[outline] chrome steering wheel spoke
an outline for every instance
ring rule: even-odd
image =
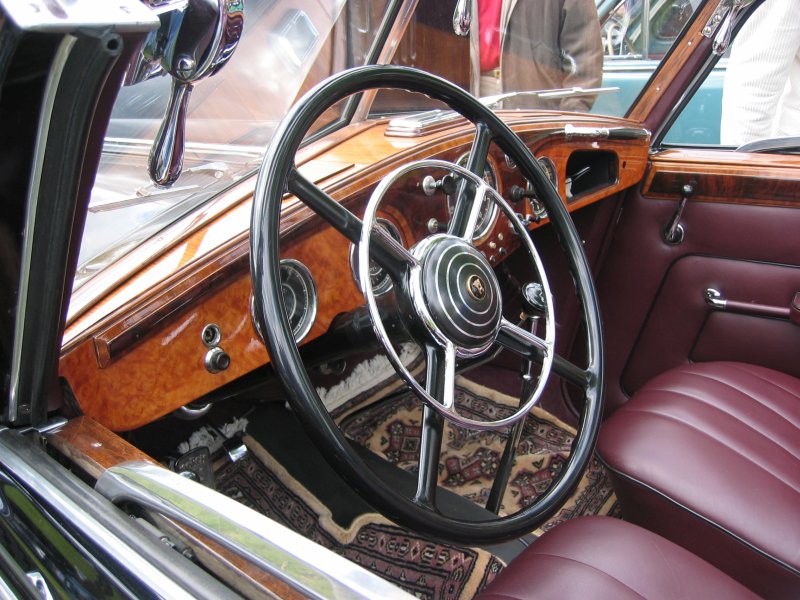
[[[552,362],[552,371],[560,377],[582,389],[586,389],[593,382],[594,376],[591,372],[578,366],[555,353],[553,344],[504,319],[498,334],[497,343],[521,357],[540,364],[549,358]]]
[[[481,184],[477,188],[471,200],[467,202],[469,209],[468,217],[466,223],[464,224],[463,231],[459,231],[458,237],[472,245],[480,218],[482,208],[484,203],[487,199],[488,191],[490,190],[489,186],[485,184]],[[468,185],[467,187],[473,187]],[[462,197],[466,198],[466,195]]]
[[[525,358],[529,358],[533,355],[540,359],[552,353],[553,351],[553,343],[535,335],[521,327],[503,318],[498,335],[497,340],[499,344]],[[529,350],[533,348],[533,353]]]

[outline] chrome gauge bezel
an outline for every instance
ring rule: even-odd
[[[558,190],[558,183],[556,166],[552,160],[546,156],[542,156],[536,159],[540,166],[554,187]],[[530,206],[534,216],[538,219],[543,219],[548,217],[547,211],[537,196],[530,198]],[[527,185],[528,192],[533,191],[533,185],[528,180]]]
[[[555,164],[552,159],[546,156],[537,157],[537,161],[549,179],[556,189],[558,189],[558,181],[557,170]]]
[[[386,293],[392,289],[393,283],[390,276],[378,266],[377,268],[384,273],[382,277],[378,282],[373,281],[373,291],[374,295],[378,296]],[[403,241],[401,233],[397,225],[391,221],[382,217],[376,218],[376,223],[385,229],[393,239],[402,245]],[[349,254],[349,261],[352,275],[357,287],[363,293],[359,280],[358,255],[357,247],[351,243]]]
[[[299,277],[299,281],[304,285],[306,294],[307,301],[303,308],[304,312],[296,325],[292,326],[292,332],[296,342],[302,341],[311,329],[315,320],[317,311],[318,299],[316,284],[308,268],[300,261],[293,259],[281,259],[280,264],[281,286],[283,291],[285,277],[284,273],[295,273]],[[291,326],[293,316],[298,313],[288,315]]]
[[[294,311],[288,315],[291,328],[296,343],[300,343],[306,336],[315,322],[318,304],[318,298],[316,284],[308,268],[298,260],[292,259],[281,259],[280,264],[281,287],[283,291],[286,272],[296,273],[305,290],[306,301],[303,307],[303,313],[300,319],[296,324],[292,325],[292,320],[298,312]],[[254,299],[251,295],[251,317],[255,330],[263,342],[265,338],[255,315]]]
[[[488,212],[485,216],[481,216],[475,230],[473,241],[477,242],[485,238],[492,230],[497,220],[499,210],[496,204],[487,198],[484,201],[484,206],[488,205]],[[497,169],[491,160],[488,156],[484,169],[483,180],[498,192],[498,180]],[[465,153],[458,157],[455,162],[458,166],[466,168],[467,163],[469,159],[469,153]],[[447,197],[447,203],[448,219],[452,216],[454,209],[454,199],[449,194]],[[491,180],[490,182],[487,178],[487,174]]]

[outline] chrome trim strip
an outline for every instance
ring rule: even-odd
[[[245,506],[206,487],[156,465],[143,462],[129,462],[107,469],[97,482],[96,489],[113,502],[124,501],[136,502],[188,525],[279,578],[303,593],[315,598],[393,598],[404,599],[412,596],[374,574]]]
[[[5,580],[0,576],[0,599],[5,600],[18,600],[18,596],[13,592]]]
[[[106,550],[108,555],[114,558],[121,569],[126,569],[131,577],[163,598],[180,599],[237,597],[232,591],[192,563],[146,534],[119,510],[60,465],[29,439],[12,430],[0,430],[0,461],[11,475],[83,536]]]

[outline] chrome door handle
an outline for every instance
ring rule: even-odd
[[[720,291],[709,287],[703,293],[704,301],[715,310],[732,312],[735,313],[760,317],[784,319],[790,319],[792,315],[790,307],[784,307],[762,304],[754,302],[739,301],[726,299]]]

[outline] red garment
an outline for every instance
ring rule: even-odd
[[[482,72],[498,68],[500,64],[500,14],[503,0],[478,0],[480,67]]]

